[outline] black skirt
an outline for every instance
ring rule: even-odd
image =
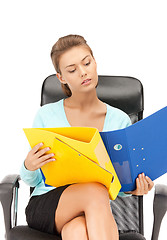
[[[26,219],[29,226],[30,227],[40,231],[60,236],[56,229],[55,222],[55,212],[57,208],[60,197],[63,192],[70,184],[67,185],[58,187],[44,194],[36,196],[32,196],[30,199],[25,211],[26,215]]]

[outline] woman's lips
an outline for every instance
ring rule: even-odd
[[[83,85],[90,84],[88,83],[92,80],[91,79],[87,79],[83,81],[82,84]]]

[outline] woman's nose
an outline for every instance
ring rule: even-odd
[[[81,78],[82,77],[86,75],[87,75],[86,70],[84,67],[85,66],[81,66],[79,67],[80,73]]]

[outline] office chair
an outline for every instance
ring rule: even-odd
[[[97,92],[99,99],[113,106],[121,109],[124,111],[130,116],[132,123],[134,123],[142,119],[143,115],[143,88],[141,83],[138,79],[130,77],[106,76],[99,76],[99,81],[97,89]],[[17,226],[17,213],[18,191],[20,178],[19,175],[8,175],[0,182],[0,200],[3,208],[6,233],[6,240],[36,240],[40,239],[41,240],[59,240],[62,239],[56,236],[35,230],[26,226]],[[145,240],[144,236],[143,221],[143,196],[130,196],[128,197],[117,197],[115,201],[110,201],[111,207],[118,226],[120,236],[120,240]],[[154,207],[154,222],[153,227],[152,240],[157,240],[162,219],[167,209],[167,186],[159,184],[155,186]],[[65,97],[60,84],[55,74],[46,78],[42,87],[41,102],[41,106],[45,104],[57,101]],[[13,222],[12,220],[11,215],[12,207],[14,211],[13,216]]]

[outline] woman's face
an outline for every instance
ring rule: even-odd
[[[61,83],[65,84],[67,83],[72,93],[77,92],[86,92],[96,88],[98,82],[97,67],[95,60],[92,56],[89,50],[86,46],[78,46],[72,48],[63,54],[60,58],[59,62],[59,66],[61,73],[62,74],[58,74],[58,77]]]

